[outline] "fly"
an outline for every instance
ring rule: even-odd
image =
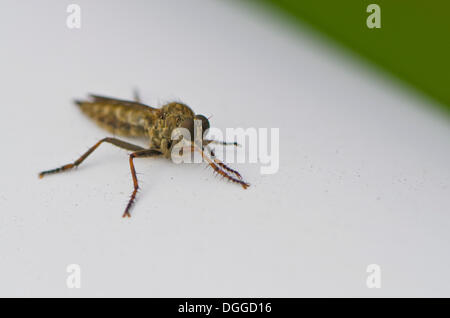
[[[75,161],[57,168],[40,172],[38,177],[42,178],[47,175],[66,171],[77,167],[104,142],[132,152],[129,156],[129,162],[134,189],[122,217],[130,217],[130,211],[135,201],[139,186],[134,165],[134,159],[139,158],[161,156],[171,160],[173,146],[177,143],[171,139],[173,129],[182,128],[188,129],[192,137],[194,133],[194,120],[200,120],[203,132],[210,127],[209,121],[205,116],[194,113],[190,107],[180,102],[171,102],[159,108],[154,108],[141,103],[137,93],[134,101],[130,101],[95,95],[89,95],[89,100],[75,100],[81,111],[96,122],[101,127],[116,135],[128,137],[147,137],[150,145],[146,148],[112,137],[103,138],[90,148],[79,158]],[[203,139],[200,146],[191,140],[187,146],[182,149],[191,152],[196,151],[200,153],[202,157],[215,172],[232,182],[240,185],[245,189],[250,186],[242,178],[238,172],[232,169],[216,158],[213,151],[206,152],[205,147],[211,143],[237,146],[237,143],[229,143]]]

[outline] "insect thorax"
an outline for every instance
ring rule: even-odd
[[[173,142],[171,139],[172,132],[175,128],[179,127],[185,118],[191,118],[194,116],[194,112],[185,104],[173,102],[165,105],[160,109],[162,110],[161,117],[148,129],[148,133],[150,140],[150,147],[161,151],[165,157],[170,158],[171,152],[171,147],[173,146]]]

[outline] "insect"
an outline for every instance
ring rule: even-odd
[[[139,158],[161,156],[171,159],[173,146],[178,142],[171,139],[173,129],[182,128],[188,129],[192,137],[194,133],[194,120],[200,121],[202,130],[206,131],[210,126],[209,121],[205,116],[194,113],[190,107],[180,102],[173,102],[166,104],[160,108],[154,108],[141,103],[139,96],[136,92],[134,101],[130,101],[95,95],[89,95],[89,100],[75,100],[75,104],[79,106],[80,110],[99,125],[115,135],[130,137],[144,137],[149,139],[148,149],[113,137],[107,137],[100,140],[75,161],[57,168],[40,172],[38,177],[42,178],[47,175],[66,171],[77,167],[104,142],[109,143],[123,149],[130,151],[129,162],[134,189],[122,217],[130,217],[130,211],[135,201],[139,186],[134,165],[134,159]],[[209,155],[204,149],[210,144],[233,145],[237,147],[237,143],[231,143],[202,139],[201,145],[196,144],[193,140],[188,141],[188,147],[183,147],[181,151],[199,152],[208,165],[218,174],[231,181],[240,185],[245,189],[250,185],[243,180],[240,174],[217,159],[213,151],[209,149]]]

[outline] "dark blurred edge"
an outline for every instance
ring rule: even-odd
[[[300,27],[306,24],[324,34],[330,39],[350,49],[388,73],[408,83],[437,102],[431,104],[436,105],[448,115],[450,115],[450,0],[340,0],[246,0],[255,5],[263,5],[270,10],[277,10],[285,14]],[[367,6],[372,3],[378,4],[381,9],[381,29],[369,29],[366,24],[366,19],[371,14],[366,12]]]

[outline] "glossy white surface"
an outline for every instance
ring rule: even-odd
[[[0,167],[0,296],[167,296],[192,297],[407,296],[450,296],[449,247],[450,236],[450,127],[448,119],[431,112],[427,100],[351,60],[308,33],[295,32],[261,12],[254,11],[233,1],[127,1],[81,1],[82,29],[70,30],[65,26],[67,2],[55,1],[2,1],[0,12],[2,51],[0,130],[4,139]],[[257,164],[233,164],[253,186],[245,191],[214,177],[204,166],[177,165],[162,159],[135,160],[142,188],[131,219],[120,218],[132,188],[127,152],[105,144],[76,171],[38,180],[37,172],[70,162],[107,134],[84,117],[71,102],[89,92],[129,99],[133,87],[139,87],[144,101],[156,106],[173,99],[183,100],[198,112],[213,115],[212,124],[217,127],[280,127],[280,169],[276,175],[261,175]],[[382,269],[382,289],[366,288],[366,267],[375,262]],[[81,265],[81,289],[66,288],[66,266],[73,263]]]

